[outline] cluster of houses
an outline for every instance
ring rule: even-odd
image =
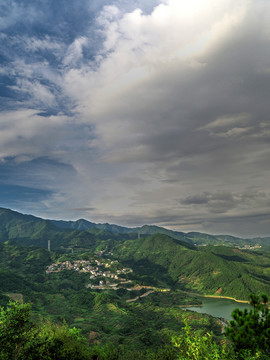
[[[242,247],[236,247],[239,249],[246,250],[250,250],[257,249],[261,248],[261,245],[252,245],[254,246],[250,245],[245,245]]]
[[[110,279],[117,280],[123,283],[132,281],[120,278],[121,275],[126,274],[133,272],[133,270],[129,268],[120,268],[119,269],[120,265],[117,260],[112,261],[107,259],[104,263],[96,259],[91,259],[89,260],[82,260],[68,261],[59,262],[49,265],[46,271],[47,274],[59,272],[65,270],[74,270],[83,273],[90,273],[90,280],[93,280],[99,278],[99,285],[88,284],[87,287],[92,287],[94,288],[98,286],[102,287],[106,284],[107,286],[114,287],[118,285],[117,283],[111,283]],[[117,270],[112,271],[111,267],[116,264]]]
[[[155,291],[169,291],[169,289],[160,289],[154,288],[150,286],[136,285],[135,287],[130,287],[133,282],[132,280],[128,280],[125,278],[121,278],[121,275],[126,274],[133,272],[133,270],[129,268],[125,268],[116,260],[101,259],[103,260],[99,259],[91,258],[88,260],[79,260],[58,262],[48,266],[46,272],[48,274],[53,273],[57,273],[64,270],[74,270],[81,273],[90,273],[90,283],[87,284],[86,287],[92,289],[109,289],[116,290],[125,287],[129,291],[136,290],[138,291],[144,288],[148,290],[145,294],[135,297],[137,298],[127,300],[127,302],[135,301],[143,297],[147,296]]]
[[[90,272],[95,268],[91,265],[93,262],[92,260],[91,262],[88,260],[77,260],[73,261],[69,261],[59,262],[49,265],[46,271],[47,275],[49,273],[59,272],[65,270],[74,270],[80,272]],[[98,264],[101,265],[101,263]]]

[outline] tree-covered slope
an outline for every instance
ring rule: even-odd
[[[119,258],[131,264],[141,272],[145,271],[149,275],[159,278],[160,280],[164,280],[166,275],[169,282],[175,286],[191,291],[197,291],[204,294],[213,295],[231,296],[240,299],[248,299],[249,294],[252,292],[256,293],[262,291],[270,294],[270,257],[266,254],[260,254],[248,251],[225,247],[215,247],[211,246],[203,247],[195,247],[175,240],[165,235],[153,235],[144,239],[139,239],[135,241],[127,241],[117,247],[115,252]]]
[[[96,236],[95,233],[71,229],[67,229],[61,228],[55,225],[51,221],[38,218],[28,215],[24,215],[17,212],[6,209],[0,209],[0,242],[11,240],[19,244],[29,246],[37,246],[45,248],[48,248],[48,240],[50,240],[51,249],[58,249],[62,247],[66,248],[73,247],[94,248],[99,245],[99,241],[100,237]],[[102,240],[102,230],[100,234]],[[110,239],[108,235],[106,239]]]
[[[38,218],[28,215],[24,215],[17,212],[6,209],[0,209],[0,242],[4,242],[10,240],[26,245],[33,245],[47,247],[48,240],[55,241],[64,241],[65,235],[65,231],[62,230],[56,227],[49,221]]]

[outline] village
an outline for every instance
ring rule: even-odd
[[[98,289],[102,289],[111,288],[116,290],[119,284],[125,284],[132,283],[132,280],[128,280],[119,276],[134,272],[129,268],[123,268],[117,260],[106,260],[104,263],[97,259],[92,258],[89,260],[80,260],[57,262],[49,265],[46,271],[46,274],[55,273],[66,270],[72,270],[76,271],[80,273],[90,273],[90,283],[85,286],[88,288]],[[112,279],[115,282],[111,282]]]
[[[134,272],[131,268],[125,268],[116,260],[103,259],[103,263],[100,259],[91,258],[88,260],[80,260],[57,262],[49,265],[46,271],[47,274],[54,273],[58,273],[65,270],[74,270],[80,273],[90,273],[90,282],[86,286],[86,288],[100,290],[110,289],[113,290],[117,290],[124,287],[128,291],[139,291],[144,288],[147,292],[132,299],[126,300],[128,302],[132,302],[149,295],[156,291],[166,292],[171,290],[169,289],[161,289],[149,286],[134,284],[134,281],[123,278],[121,276]]]

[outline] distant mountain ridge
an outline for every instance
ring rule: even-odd
[[[50,220],[53,224],[61,228],[78,230],[82,230],[85,231],[93,228],[110,231],[114,233],[127,233],[132,231],[133,229],[116,225],[112,224],[105,223],[103,224],[97,224],[84,219],[79,219],[75,221],[54,220]]]
[[[260,245],[270,246],[270,237],[242,238],[230,235],[211,235],[206,233],[194,232],[190,232],[186,233],[177,231],[170,230],[165,228],[154,225],[144,225],[140,227],[130,228],[108,223],[98,224],[82,219],[75,221],[51,220],[57,227],[68,229],[85,230],[96,229],[109,231],[115,234],[124,234],[137,233],[139,236],[143,235],[164,234],[178,240],[184,241],[191,244],[200,245],[215,245],[238,246],[243,246],[247,245],[251,246]]]
[[[73,238],[77,236],[82,237],[82,232],[87,232],[88,236],[91,234],[106,238],[118,236],[122,237],[125,235],[136,237],[145,236],[156,234],[162,234],[167,235],[177,240],[198,246],[205,245],[215,245],[236,246],[240,247],[247,246],[270,246],[270,237],[261,237],[249,239],[245,239],[229,235],[213,235],[197,232],[189,232],[187,233],[176,231],[153,225],[144,225],[140,227],[132,228],[107,223],[97,224],[84,219],[80,219],[75,221],[51,220],[39,218],[32,215],[27,215],[5,208],[0,208],[0,241],[23,239],[25,245],[33,244],[30,239],[37,239],[37,246],[46,246],[47,238],[56,239],[60,232],[63,238],[63,231],[69,239],[71,237],[67,234],[73,234]],[[64,243],[69,242],[63,240]]]

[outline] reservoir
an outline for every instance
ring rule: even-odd
[[[235,308],[239,308],[240,310],[244,310],[246,307],[249,311],[252,307],[247,303],[241,303],[230,299],[216,298],[209,298],[205,297],[207,298],[202,298],[202,302],[203,302],[202,306],[196,306],[184,308],[187,310],[194,311],[200,313],[205,313],[211,315],[215,317],[223,318],[227,320],[232,320],[231,314],[232,312]]]

